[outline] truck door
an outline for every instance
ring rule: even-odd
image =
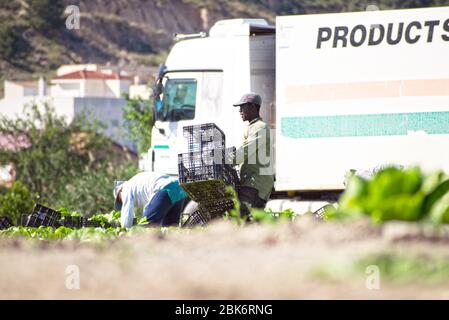
[[[166,73],[163,83],[163,94],[161,98],[161,102],[156,107],[156,122],[153,130],[151,154],[152,152],[152,170],[163,173],[176,175],[178,172],[178,166],[177,157],[179,153],[186,152],[187,144],[182,131],[184,126],[208,122],[215,122],[220,116],[222,109],[222,93],[223,73],[219,71],[175,71]]]

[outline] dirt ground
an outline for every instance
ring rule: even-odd
[[[362,272],[338,278],[319,277],[315,271],[324,266],[330,269],[348,265],[357,259],[371,253],[388,252],[445,256],[449,242],[449,233],[441,232],[437,235],[403,223],[391,223],[381,227],[372,226],[367,220],[348,224],[341,224],[315,221],[310,218],[302,218],[292,223],[273,225],[254,225],[241,228],[226,222],[216,223],[203,230],[193,230],[163,234],[156,232],[124,238],[101,246],[68,242],[53,244],[21,240],[0,239],[0,299],[418,299],[449,299],[449,281],[427,284],[418,279],[403,283],[382,279],[382,269],[380,275],[379,288],[372,290],[366,287],[367,275]],[[76,288],[78,270],[79,270],[79,289]]]

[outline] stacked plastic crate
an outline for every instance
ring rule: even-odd
[[[27,217],[26,221],[25,226],[30,227],[38,227],[42,226],[47,227],[54,227],[56,228],[60,226],[61,213],[39,204],[35,204],[32,214]]]
[[[69,216],[63,217],[60,212],[47,207],[40,204],[35,204],[32,213],[29,215],[22,215],[21,220],[21,225],[28,227],[34,227],[36,228],[41,226],[58,228],[58,227],[62,226],[75,229],[94,226],[87,224],[91,222],[81,217]]]
[[[21,215],[20,226],[31,227],[37,228],[42,226],[47,227],[52,227],[57,228],[62,226],[73,229],[90,228],[119,228],[120,224],[117,222],[102,222],[93,220],[79,216],[63,216],[60,212],[36,203],[31,214],[25,214]],[[0,217],[0,230],[13,226],[11,223],[7,224],[8,221]],[[137,219],[133,218],[133,225],[137,225]]]
[[[238,175],[232,163],[227,163],[227,160],[233,158],[232,154],[235,154],[235,148],[226,149],[225,135],[221,129],[213,123],[204,124],[184,127],[183,132],[184,136],[188,141],[188,153],[178,154],[178,160],[179,178],[181,186],[188,194],[190,198],[199,204],[199,210],[191,215],[184,226],[191,226],[205,224],[210,220],[216,217],[221,216],[228,210],[233,209],[234,205],[233,200],[229,198],[226,192],[226,186],[232,186],[236,191],[238,187]]]

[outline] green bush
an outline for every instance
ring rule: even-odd
[[[140,99],[131,99],[126,94],[125,97],[127,100],[127,105],[124,111],[124,126],[126,127],[128,134],[130,140],[136,143],[139,154],[147,152],[151,145],[152,116],[152,110],[151,101],[147,101]]]
[[[52,108],[47,105],[44,112],[33,105],[26,117],[15,119],[0,117],[0,134],[4,137],[10,139],[11,144],[16,145],[16,148],[4,149],[0,150],[0,164],[13,163],[17,173],[17,180],[21,181],[32,191],[38,193],[44,203],[53,203],[56,196],[65,191],[65,187],[70,181],[81,173],[94,173],[98,166],[103,164],[113,157],[113,151],[110,140],[100,134],[98,126],[80,118],[68,124],[64,118],[57,116]]]
[[[13,224],[17,225],[20,220],[21,214],[30,214],[34,205],[37,200],[37,195],[30,192],[26,186],[20,181],[15,181],[10,189],[4,194],[0,196],[0,216],[4,216],[8,217]]]
[[[0,134],[17,147],[0,150],[0,163],[6,164],[13,163],[17,173],[17,180],[21,181],[23,186],[39,195],[42,204],[56,209],[62,207],[81,213],[86,216],[101,212],[108,212],[112,210],[114,201],[113,196],[114,180],[125,180],[131,178],[139,169],[131,162],[122,163],[116,156],[118,152],[113,148],[110,140],[101,134],[101,127],[84,117],[80,117],[68,124],[65,119],[56,115],[51,107],[46,106],[44,112],[33,105],[30,110],[27,117],[16,119],[0,118]],[[10,212],[23,213],[27,208],[13,201],[7,206]]]
[[[61,191],[52,201],[54,207],[64,207],[71,211],[81,212],[86,217],[102,212],[110,212],[113,208],[114,201],[113,194],[114,180],[126,180],[130,178],[138,172],[138,168],[132,164],[114,167],[104,164],[100,164],[94,169],[86,169],[71,177],[69,181],[60,189]]]

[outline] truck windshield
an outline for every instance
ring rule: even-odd
[[[157,111],[157,119],[160,121],[177,121],[194,119],[196,102],[197,88],[197,79],[168,79],[165,84],[162,103]]]

